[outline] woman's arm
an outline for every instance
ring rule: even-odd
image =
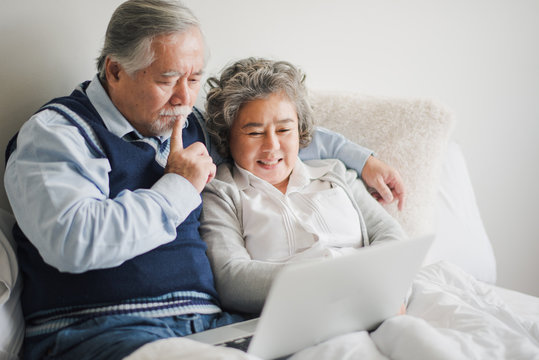
[[[208,254],[216,281],[216,286],[224,309],[250,313],[259,313],[262,309],[264,302],[276,273],[283,267],[285,263],[274,263],[252,260],[245,247],[242,231],[241,218],[242,211],[239,193],[233,184],[214,179],[203,191],[203,207],[200,230],[202,238],[208,245]]]
[[[394,240],[403,240],[407,238],[401,226],[368,192],[363,182],[359,179],[354,171],[348,170],[346,173],[346,180],[360,209],[364,219],[369,239],[370,244],[374,244],[385,241]]]

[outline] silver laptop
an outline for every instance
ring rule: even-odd
[[[240,348],[247,344],[246,352],[265,359],[272,359],[292,354],[300,350],[344,333],[363,330],[372,331],[386,319],[398,313],[413,279],[420,268],[434,236],[427,236],[421,238],[403,241],[395,241],[361,248],[356,253],[329,260],[289,265],[279,272],[273,283],[262,312],[259,318],[222,327],[187,336],[188,338],[210,344],[229,346]]]

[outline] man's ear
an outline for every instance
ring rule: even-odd
[[[121,70],[121,66],[117,62],[110,59],[110,57],[107,57],[105,61],[105,65],[106,79],[107,79],[109,83],[114,83],[118,81],[120,77],[119,74]]]

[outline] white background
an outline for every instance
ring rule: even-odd
[[[208,73],[217,73],[227,62],[246,56],[263,56],[288,60],[302,67],[308,73],[308,85],[314,89],[349,90],[371,95],[433,97],[454,110],[457,122],[453,137],[464,151],[484,223],[493,245],[498,264],[498,284],[539,296],[539,210],[539,36],[539,0],[459,0],[453,1],[411,0],[407,1],[325,0],[229,0],[225,1],[189,0],[187,4],[201,20],[211,51]],[[91,78],[95,71],[94,59],[98,56],[108,21],[119,0],[50,0],[2,0],[0,15],[0,146],[3,151],[8,140],[20,126],[39,106],[53,97],[68,94],[77,83]],[[9,209],[1,181],[0,206]]]

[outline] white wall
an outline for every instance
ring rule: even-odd
[[[535,0],[502,0],[442,1],[420,0],[399,1],[305,0],[229,0],[225,1],[187,0],[188,4],[202,21],[212,54],[208,67],[208,73],[215,73],[231,60],[246,56],[266,56],[292,61],[306,70],[310,87],[394,96],[433,96],[454,110],[457,120],[454,136],[464,150],[481,212],[498,261],[498,284],[539,296],[539,282],[535,279],[539,271],[539,224],[536,207],[539,202],[539,187],[535,184],[539,176],[539,119],[539,2]],[[3,151],[7,141],[25,119],[47,100],[70,91],[77,82],[91,78],[108,19],[120,0],[74,1],[3,0],[0,15],[0,110],[0,144]],[[5,194],[0,191],[0,207],[8,208]]]

